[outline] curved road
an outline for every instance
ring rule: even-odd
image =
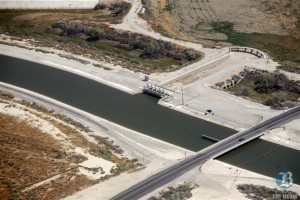
[[[252,140],[261,136],[266,131],[272,128],[277,127],[294,119],[300,116],[300,106],[299,106],[277,116],[267,120],[258,125],[243,132],[241,132],[225,139],[209,147],[198,152],[196,155],[189,157],[182,161],[154,175],[131,187],[120,193],[111,199],[115,200],[129,200],[138,199],[171,181],[188,171],[202,164],[209,159],[217,157],[227,152]],[[241,140],[239,139],[244,138]]]

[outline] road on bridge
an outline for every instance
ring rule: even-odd
[[[138,199],[160,187],[166,184],[182,175],[186,172],[202,164],[208,160],[215,158],[233,149],[261,136],[266,131],[279,126],[288,122],[300,116],[300,106],[292,109],[272,118],[265,121],[261,123],[254,127],[242,132],[233,135],[204,149],[200,151],[194,155],[189,157],[178,163],[162,171],[155,174],[131,187],[120,193],[111,199],[115,200],[129,200]]]

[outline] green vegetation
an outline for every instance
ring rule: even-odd
[[[111,173],[115,175],[118,175],[123,172],[126,171],[127,171],[136,167],[136,166],[132,160],[126,160],[126,162],[123,162],[116,165],[116,167],[114,167],[110,170],[110,174]]]
[[[95,138],[95,139],[100,145],[103,144],[104,144],[114,151],[115,153],[119,154],[123,154],[124,152],[124,150],[120,148],[120,146],[114,144],[113,145],[114,141],[109,141],[107,137],[103,137],[95,135],[90,135]]]
[[[300,65],[300,38],[296,38],[289,36],[283,36],[271,34],[251,33],[239,33],[234,30],[234,24],[229,22],[212,22],[213,31],[225,34],[228,37],[227,42],[231,43],[234,45],[246,46],[259,49],[267,53],[271,56],[278,61],[291,61],[287,66],[287,62],[284,67],[279,68],[290,71],[299,71]]]
[[[283,61],[285,62],[281,62],[279,66],[276,68],[283,70],[294,73],[300,74],[300,64],[293,62],[287,61]]]
[[[0,33],[13,36],[17,36],[26,39],[34,39],[36,45],[57,48],[81,55],[88,55],[96,60],[102,60],[114,63],[117,62],[125,67],[135,71],[142,71],[146,73],[151,73],[157,71],[172,71],[185,66],[202,58],[202,53],[181,47],[173,44],[137,34],[113,29],[102,23],[103,22],[113,23],[121,18],[125,11],[128,12],[128,3],[117,3],[109,5],[110,6],[99,3],[94,10],[76,11],[61,11],[63,10],[51,11],[26,10],[22,11],[4,10],[0,11]]]
[[[111,11],[113,16],[125,16],[128,12],[131,7],[131,4],[128,3],[123,1],[124,2],[119,2],[113,3],[108,5],[108,4],[101,2],[97,3],[94,8],[94,10],[103,10],[107,9]]]
[[[272,107],[274,109],[283,109],[292,107],[299,104],[300,92],[300,81],[289,80],[285,75],[280,73],[277,70],[273,73],[261,70],[249,71],[250,70],[245,70],[239,74],[244,77],[238,84],[228,89],[228,91],[238,96],[244,96]]]
[[[107,149],[105,149],[101,147],[98,148],[94,147],[96,148],[92,148],[90,151],[91,154],[97,157],[99,157],[103,158],[107,160],[111,160],[111,159],[113,155],[111,151]]]
[[[175,8],[175,4],[173,1],[171,4],[170,0],[166,0],[166,4],[164,10],[170,12]],[[146,1],[142,1],[143,5],[147,5],[148,3]]]
[[[168,11],[172,11],[173,7],[173,6],[168,0],[167,3],[165,6],[165,10]]]
[[[100,2],[96,4],[94,8],[96,10],[103,10],[107,8],[107,5],[101,2]]]
[[[280,199],[300,199],[300,197],[296,192],[290,191],[281,190],[268,188],[268,187],[258,185],[246,184],[240,184],[242,185],[238,185],[237,189],[242,193],[245,194],[247,198],[254,200],[267,199],[267,200]]]
[[[127,14],[131,7],[131,4],[123,1],[123,2],[112,3],[109,8],[109,9],[113,11],[112,14],[114,16],[125,16]]]
[[[80,154],[72,154],[69,158],[68,156],[68,160],[69,160],[73,163],[74,163],[78,164],[83,162],[87,160],[88,160],[88,158]]]
[[[156,197],[154,196],[149,198],[148,200],[158,200],[165,199],[184,200],[192,197],[191,189],[192,190],[197,187],[195,186],[194,186],[189,183],[185,182],[185,183],[180,185],[176,187],[169,186],[167,190],[162,190],[164,191],[160,192],[158,197]]]
[[[117,31],[117,30],[110,28],[106,26],[90,28],[77,22],[61,20],[55,23],[51,26],[62,36],[75,37],[86,38],[86,40],[90,42],[94,42],[99,40],[103,40],[111,42],[116,46],[121,49],[128,51],[137,50],[142,50],[142,53],[138,56],[144,58],[156,59],[160,59],[164,57],[169,57],[175,60],[184,61],[192,61],[198,59],[201,55],[193,50],[189,49],[180,48],[173,44],[169,42],[158,40],[138,34],[134,33]],[[110,43],[106,44],[109,45]]]

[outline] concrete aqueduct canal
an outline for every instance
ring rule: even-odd
[[[156,99],[142,94],[136,95],[130,95],[94,81],[74,74],[57,69],[45,66],[40,64],[1,55],[0,77],[0,81],[24,88],[44,95],[85,111],[106,119],[123,126],[173,144],[195,151],[202,149],[208,146],[212,143],[202,138],[202,134],[208,135],[215,138],[222,139],[234,134],[234,130],[199,119],[158,105]],[[300,152],[296,150],[275,144],[259,139],[226,154],[218,159],[233,165],[272,177],[275,177],[278,172],[285,168],[293,172],[295,177],[300,177]],[[300,178],[295,180],[296,183],[300,183]]]

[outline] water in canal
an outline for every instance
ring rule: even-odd
[[[235,131],[164,107],[157,105],[157,100],[151,97],[142,94],[136,95],[131,95],[99,83],[77,75],[57,69],[39,64],[23,60],[0,55],[0,81],[28,89],[60,101],[111,121],[142,133],[194,151],[197,151],[212,144],[212,143],[201,138],[201,134],[205,134],[220,139],[227,137],[235,133]],[[296,182],[300,182],[300,152],[295,150],[268,142],[259,139],[235,150],[219,158],[222,161],[263,174],[273,177],[282,169],[285,168],[293,172],[295,176],[299,178]]]

